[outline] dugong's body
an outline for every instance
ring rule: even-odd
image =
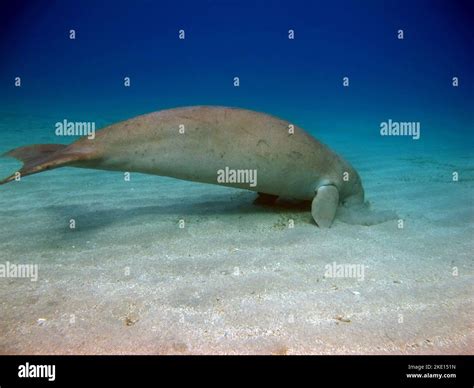
[[[23,176],[63,166],[146,173],[200,182],[224,185],[252,190],[264,194],[312,201],[312,214],[317,224],[322,227],[330,227],[339,203],[363,203],[364,193],[359,175],[347,162],[296,125],[269,115],[248,110],[222,107],[203,107],[180,108],[160,111],[133,118],[107,127],[98,132],[93,140],[84,137],[68,146],[52,144],[21,147],[8,152],[8,156],[16,157],[25,163],[19,173]],[[256,179],[253,184],[232,179],[222,180],[222,171],[256,171]],[[15,174],[0,182],[5,183],[15,178]]]

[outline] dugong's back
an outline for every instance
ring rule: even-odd
[[[276,195],[305,199],[313,199],[314,190],[322,180],[339,180],[345,167],[345,162],[327,147],[293,124],[270,115],[243,109],[220,107],[208,107],[204,106],[165,110],[137,117],[106,128],[98,134],[95,141],[103,148],[103,156],[100,168],[105,169],[135,171],[209,183],[217,183],[217,171],[227,168],[233,170],[257,170],[257,187],[249,187],[248,183],[225,183],[225,185],[244,188]],[[81,142],[86,143],[91,140],[82,138]]]

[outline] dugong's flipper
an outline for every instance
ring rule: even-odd
[[[337,209],[339,202],[339,194],[338,190],[335,186],[329,185],[319,187],[314,198],[312,202],[311,212],[314,219],[317,224],[320,228],[329,228],[333,222]]]

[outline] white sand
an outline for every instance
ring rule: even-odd
[[[313,224],[309,211],[288,207],[265,208],[252,205],[255,193],[135,174],[130,182],[124,182],[121,174],[65,168],[34,176],[0,188],[0,263],[39,263],[39,280],[0,279],[1,310],[0,333],[0,354],[179,353],[374,354],[474,354],[473,317],[474,273],[473,259],[474,213],[473,198],[474,172],[472,155],[442,151],[421,153],[417,158],[386,151],[382,158],[364,149],[344,155],[358,168],[364,180],[367,197],[376,209],[394,209],[405,222],[403,230],[393,221],[369,227],[336,222],[330,230],[320,230]],[[364,281],[351,278],[324,278],[326,264],[362,264],[365,269]],[[15,161],[2,160],[2,173],[18,167]],[[451,182],[452,171],[460,171],[460,182]],[[76,219],[76,230],[69,230],[69,219]],[[294,229],[286,227],[289,219],[296,220]],[[178,228],[178,219],[185,219],[185,229]],[[334,149],[345,148],[335,140]],[[459,274],[453,277],[454,266]]]

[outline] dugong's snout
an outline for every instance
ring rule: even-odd
[[[364,203],[365,197],[364,189],[362,183],[361,179],[358,173],[354,169],[352,176],[352,180],[350,179],[344,183],[344,192],[348,194],[343,198],[341,202],[346,206],[359,205]]]

